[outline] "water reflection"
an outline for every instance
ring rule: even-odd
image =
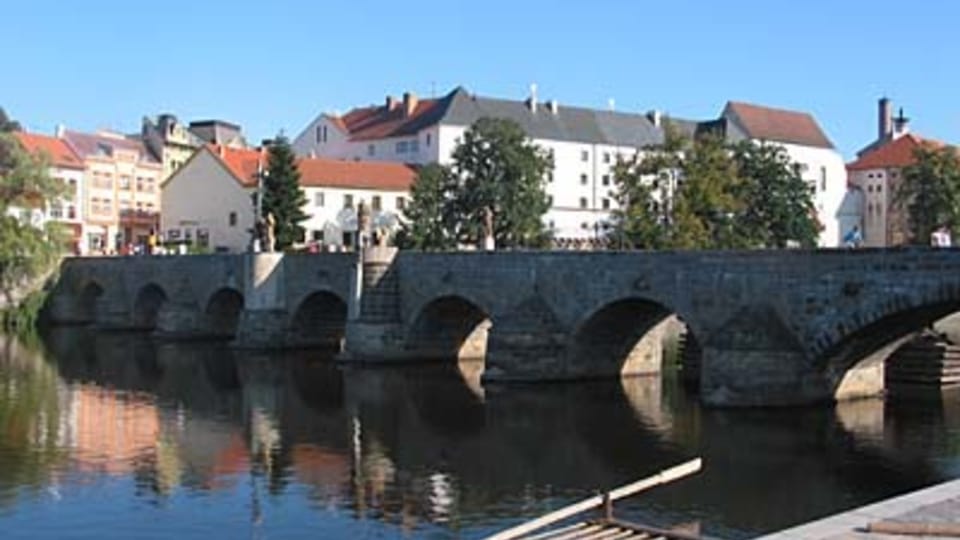
[[[104,522],[116,536],[137,536],[144,519],[154,518],[163,536],[238,536],[261,532],[285,537],[418,536],[474,538],[604,488],[619,485],[699,454],[705,458],[705,471],[696,477],[623,502],[617,510],[624,517],[660,524],[696,522],[705,533],[728,537],[747,537],[952,477],[958,473],[958,395],[922,400],[904,398],[846,403],[833,408],[762,411],[702,410],[672,378],[628,378],[621,381],[483,388],[479,385],[480,364],[383,369],[343,368],[311,354],[243,354],[215,345],[158,344],[139,334],[97,334],[69,328],[49,336],[46,355],[5,339],[0,364],[0,483],[0,528],[12,530],[38,516],[57,516],[46,531],[31,529],[33,536],[57,538],[64,529],[103,533]],[[91,485],[109,496],[101,501],[81,497]],[[206,510],[200,517],[194,509],[198,499]],[[112,511],[119,499],[128,511]]]

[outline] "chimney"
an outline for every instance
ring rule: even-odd
[[[388,95],[385,101],[385,106],[388,111],[392,111],[398,106],[399,102],[395,97]]]
[[[557,100],[551,100],[549,101],[548,102],[548,107],[551,113],[555,115],[558,114],[559,107],[558,104]]]
[[[893,135],[892,114],[892,106],[891,102],[888,98],[884,97],[878,101],[878,139],[881,140],[889,138]]]
[[[55,127],[55,137],[59,139],[60,139],[64,138],[65,134],[65,129],[66,129],[64,124],[57,124]]]
[[[649,111],[648,111],[646,115],[649,121],[656,127],[661,127],[662,123],[662,113],[658,110],[654,109]]]
[[[910,119],[904,116],[903,107],[899,108],[898,116],[893,119],[894,132],[893,133],[893,138],[898,138],[908,133],[909,129],[907,123],[908,125]]]
[[[536,113],[538,104],[537,95],[537,86],[534,82],[530,86],[530,95],[527,102],[529,108],[532,113]]]
[[[409,92],[404,92],[403,97],[404,117],[411,117],[416,109],[418,103],[418,99],[416,95]]]

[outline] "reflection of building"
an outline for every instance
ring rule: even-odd
[[[163,230],[168,239],[190,241],[222,251],[238,252],[246,250],[250,242],[254,219],[258,176],[267,166],[267,149],[241,149],[209,145],[200,150],[163,185]],[[396,216],[403,207],[415,175],[414,169],[405,165],[385,163],[363,163],[322,159],[300,159],[301,181],[307,200],[304,210],[310,217],[303,225],[307,232],[305,241],[338,246],[349,243],[356,228],[355,207],[364,200],[371,210],[374,227],[381,225],[389,228],[396,225]]]
[[[158,226],[160,205],[159,182],[162,172],[162,164],[148,153],[142,142],[126,138],[121,135],[107,132],[92,134],[58,130],[58,134],[84,161],[86,172],[84,211],[86,218],[86,247],[91,252],[112,252],[132,243],[145,243],[150,231]]]
[[[51,202],[47,208],[31,210],[39,214],[30,216],[30,221],[38,225],[49,219],[63,223],[69,230],[71,242],[70,247],[73,252],[85,253],[86,245],[82,242],[84,217],[83,207],[84,193],[84,164],[80,157],[62,140],[54,137],[18,132],[15,136],[24,149],[31,153],[43,156],[48,162],[50,176],[62,182],[65,188],[65,193],[63,199]]]

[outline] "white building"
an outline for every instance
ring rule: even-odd
[[[321,114],[294,140],[293,147],[300,156],[318,156],[366,161],[386,161],[421,164],[433,162],[449,163],[454,149],[466,129],[481,117],[508,118],[520,124],[532,141],[553,154],[555,167],[545,187],[553,205],[544,218],[556,237],[561,240],[589,240],[604,236],[604,226],[614,208],[612,171],[618,157],[631,158],[643,147],[662,143],[664,135],[660,112],[638,114],[564,106],[553,100],[539,101],[534,86],[528,99],[521,101],[476,96],[459,87],[441,98],[422,100],[407,92],[401,100],[388,96],[383,104],[353,109],[345,115]],[[822,225],[821,246],[838,245],[837,213],[845,190],[846,178],[842,159],[809,114],[730,102],[719,119],[702,122],[678,121],[695,132],[702,128],[721,129],[733,140],[744,138],[782,144],[816,190],[816,203]]]
[[[246,251],[251,244],[251,234],[255,221],[255,206],[259,175],[266,169],[268,155],[265,149],[240,149],[208,144],[200,149],[161,186],[162,206],[161,229],[167,240],[183,240],[219,251],[234,252]],[[302,185],[307,199],[304,212],[311,217],[302,224],[306,230],[305,242],[313,242],[328,247],[350,246],[356,227],[356,207],[362,200],[370,207],[373,226],[393,229],[398,223],[397,219],[409,196],[409,190],[416,173],[413,168],[402,164],[357,162],[306,158],[298,161]]]
[[[49,173],[51,177],[60,181],[66,188],[62,199],[48,204],[45,208],[23,209],[22,212],[29,213],[28,220],[39,227],[49,220],[60,222],[68,229],[72,251],[78,254],[86,254],[86,244],[83,240],[84,236],[84,174],[85,166],[83,161],[66,142],[58,138],[22,132],[15,133],[15,137],[27,152],[44,157],[49,165]]]

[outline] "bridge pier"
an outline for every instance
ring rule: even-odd
[[[236,338],[232,343],[233,347],[253,349],[274,349],[283,348],[286,344],[289,316],[286,304],[283,253],[251,253],[245,255],[249,273],[244,288],[245,308],[240,315]]]
[[[360,253],[351,282],[354,295],[350,298],[343,350],[339,356],[341,361],[366,361],[389,362],[407,360],[417,360],[417,351],[408,351],[405,346],[405,333],[400,318],[400,299],[398,270],[392,266],[399,249],[392,247],[375,246],[364,248]]]

